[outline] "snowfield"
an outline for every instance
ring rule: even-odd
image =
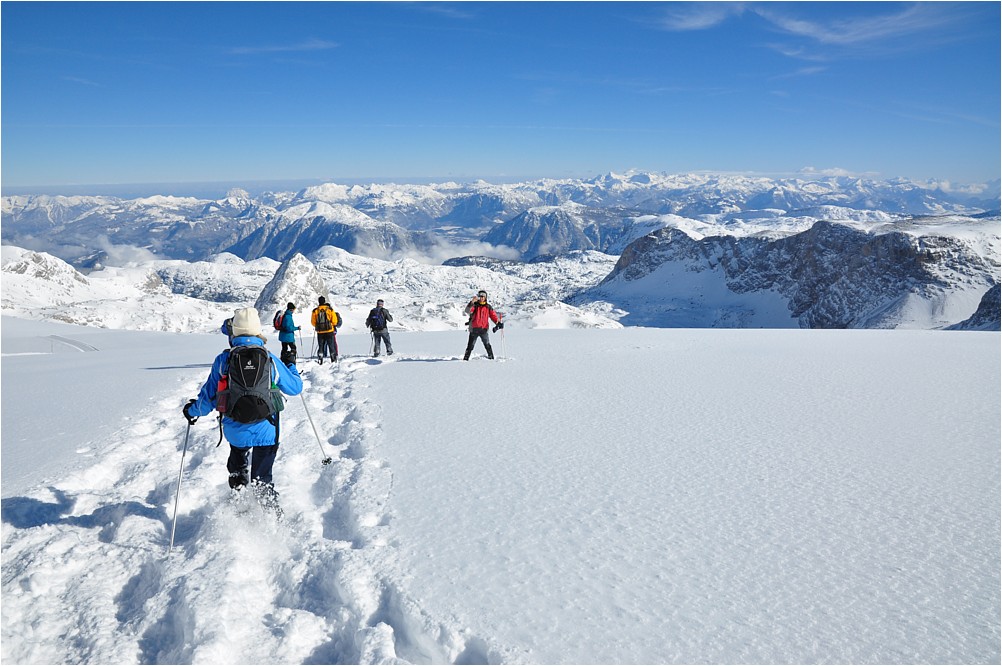
[[[277,523],[248,496],[233,501],[226,486],[225,451],[210,416],[192,426],[183,458],[186,429],[180,409],[206,378],[212,358],[226,345],[222,335],[117,331],[2,318],[2,659],[4,663],[993,663],[1000,662],[1000,334],[991,332],[508,328],[492,337],[499,361],[487,362],[481,348],[464,364],[465,333],[391,330],[396,356],[371,359],[364,334],[342,333],[340,366],[300,360],[305,392],[289,400],[282,418],[283,441],[274,472],[286,519]],[[179,470],[182,475],[175,548],[167,557]]]

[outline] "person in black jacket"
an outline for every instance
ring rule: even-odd
[[[388,356],[392,355],[393,351],[392,346],[387,328],[388,323],[393,321],[392,315],[383,307],[384,301],[380,298],[377,302],[376,307],[371,310],[365,321],[365,325],[371,330],[374,342],[373,357],[378,357],[380,354],[380,342],[384,340]]]

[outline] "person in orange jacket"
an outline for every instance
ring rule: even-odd
[[[319,306],[313,309],[311,316],[311,324],[316,332],[318,344],[318,363],[322,364],[326,353],[333,364],[338,361],[338,348],[336,338],[336,330],[341,324],[341,318],[326,301],[325,297],[319,296]]]

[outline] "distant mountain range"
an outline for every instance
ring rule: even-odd
[[[672,175],[633,172],[584,180],[543,180],[516,184],[354,185],[323,184],[294,192],[267,193],[255,198],[237,188],[220,200],[162,196],[128,199],[100,196],[6,196],[2,198],[2,242],[49,253],[85,270],[101,264],[112,254],[139,247],[161,258],[203,260],[225,251],[249,260],[267,256],[280,262],[297,253],[306,255],[324,246],[338,247],[360,255],[386,259],[420,255],[441,258],[485,253],[500,257],[526,259],[582,249],[618,253],[633,239],[663,225],[662,216],[683,217],[701,223],[738,226],[764,220],[766,226],[777,226],[777,220],[795,218],[827,219],[828,212],[858,220],[877,213],[896,217],[993,212],[999,209],[999,181],[956,191],[900,179],[880,181],[843,177],[773,179],[732,175]]]
[[[775,179],[697,174],[678,176],[634,172],[585,180],[544,180],[520,184],[356,185],[323,184],[292,192],[253,196],[236,189],[220,200],[160,196],[126,200],[110,197],[9,196],[3,198],[3,313],[156,330],[215,330],[217,317],[239,305],[257,305],[263,315],[290,300],[311,306],[319,295],[329,296],[349,314],[363,316],[376,297],[392,299],[403,329],[430,330],[462,328],[462,303],[480,287],[514,319],[525,327],[609,326],[999,329],[1000,235],[998,182],[957,191],[903,180],[871,181],[855,178]],[[138,313],[140,304],[162,312],[148,321]]]

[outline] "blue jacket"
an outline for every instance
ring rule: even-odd
[[[286,310],[286,311],[282,319],[282,327],[279,334],[279,341],[287,343],[295,343],[295,331],[299,329],[296,327],[293,318],[292,310]]]
[[[222,422],[224,435],[231,445],[238,448],[275,445],[276,427],[266,420],[251,424],[239,423],[224,415]],[[219,381],[228,365],[229,349],[216,356],[208,378],[201,388],[195,403],[188,411],[193,416],[205,416],[212,412],[215,407]],[[294,366],[285,366],[275,354],[269,353],[273,361],[273,382],[285,395],[294,396],[300,394],[303,387],[302,380]],[[240,336],[232,339],[232,346],[265,346],[260,338],[253,336]]]

